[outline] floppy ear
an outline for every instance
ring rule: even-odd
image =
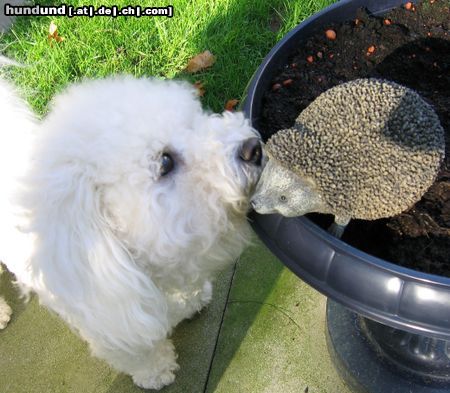
[[[36,234],[35,252],[30,261],[34,277],[33,284],[43,302],[52,308],[79,330],[82,336],[100,344],[131,350],[133,346],[151,345],[152,341],[164,338],[169,329],[165,299],[150,278],[144,274],[125,246],[113,233],[112,223],[102,203],[102,185],[94,183],[95,176],[73,164],[67,164],[57,170],[47,168],[47,175],[39,180],[33,178],[36,191],[27,202],[31,209],[31,231]]]

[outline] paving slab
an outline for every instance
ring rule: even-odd
[[[325,316],[326,298],[300,280],[280,263],[258,240],[256,245],[246,251],[239,260],[234,277],[207,388],[208,393],[351,393],[338,375],[331,361],[326,346],[325,327]]]
[[[8,5],[14,6],[23,5],[25,2],[25,0],[0,0],[0,33],[4,33],[8,31],[11,27],[12,23],[14,22],[14,18],[5,14],[4,11],[5,4],[10,4]]]

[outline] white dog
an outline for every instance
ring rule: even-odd
[[[177,367],[175,350],[167,335],[183,319],[191,317],[210,301],[212,293],[211,281],[216,273],[239,255],[248,241],[250,232],[246,217],[249,196],[260,174],[262,157],[259,136],[240,113],[208,114],[203,111],[193,88],[182,82],[116,77],[74,85],[55,99],[48,115],[41,124],[34,120],[27,108],[4,82],[0,85],[0,185],[0,258],[16,276],[22,289],[38,293],[41,302],[56,312],[88,342],[93,354],[104,359],[117,370],[130,374],[137,386],[158,389],[172,382]],[[11,313],[5,304],[0,303],[0,319],[5,323]]]

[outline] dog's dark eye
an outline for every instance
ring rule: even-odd
[[[161,157],[161,169],[160,176],[164,176],[171,172],[174,168],[175,167],[175,163],[171,155],[167,153],[164,153]]]

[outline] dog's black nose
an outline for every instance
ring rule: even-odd
[[[246,162],[256,164],[254,165],[260,166],[262,161],[262,149],[260,141],[258,138],[250,138],[245,141],[241,147],[239,155],[242,160]]]

